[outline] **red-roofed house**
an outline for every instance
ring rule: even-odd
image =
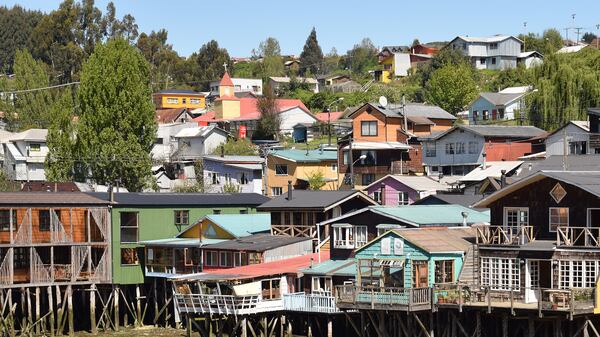
[[[251,137],[257,121],[261,115],[257,107],[257,99],[253,97],[247,97],[239,98],[235,96],[233,83],[227,72],[225,73],[220,83],[219,90],[220,97],[216,99],[213,108],[201,116],[194,119],[201,126],[216,125],[225,130],[235,134],[241,137]],[[291,134],[294,126],[300,123],[311,124],[318,120],[301,101],[297,99],[276,99],[277,108],[280,114],[281,125],[280,129],[282,133]]]

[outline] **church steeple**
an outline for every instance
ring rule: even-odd
[[[227,71],[227,69],[225,66],[225,72],[219,84],[219,98],[215,100],[214,111],[215,109],[215,116],[218,118],[235,118],[240,117],[241,112],[240,101],[235,95],[234,90],[234,85]]]
[[[226,70],[219,84],[219,95],[221,98],[234,96],[234,85],[227,71],[228,70]]]

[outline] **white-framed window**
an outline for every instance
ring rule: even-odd
[[[478,147],[478,143],[474,141],[469,141],[468,146],[468,153],[471,154],[476,154],[477,152]]]
[[[330,292],[332,287],[332,281],[331,277],[330,277],[313,276],[311,282],[312,280],[311,288],[312,292]]]
[[[178,98],[174,98],[171,97],[167,98],[167,103],[170,104],[178,104],[179,102]]]
[[[355,231],[355,248],[359,248],[367,244],[368,240],[368,233],[367,226],[356,226],[354,227]]]
[[[481,284],[487,286],[494,290],[519,291],[520,287],[520,266],[519,259],[488,257],[481,257]]]
[[[190,98],[190,104],[201,104],[201,99],[195,98]]]
[[[458,154],[464,154],[465,152],[465,143],[463,142],[456,142],[455,147],[455,153]]]
[[[271,194],[274,196],[278,196],[282,195],[283,191],[283,188],[281,187],[272,187],[271,190]]]
[[[211,181],[213,185],[219,184],[219,177],[218,173],[214,172],[210,172]]]
[[[428,143],[424,144],[425,148],[425,156],[428,157],[436,157],[437,153],[436,152],[436,147],[435,143],[433,144],[426,144]]]
[[[217,266],[218,264],[218,252],[216,251],[206,251],[205,254],[205,265],[208,266]]]
[[[239,183],[243,185],[246,184],[250,183],[249,182],[248,174],[244,172],[240,172],[239,175]]]
[[[276,164],[275,167],[275,174],[278,175],[288,175],[288,165],[284,164]]]
[[[362,121],[361,124],[361,136],[377,136],[377,121]]]
[[[219,265],[222,267],[229,267],[233,266],[232,256],[232,252],[226,251],[221,251],[220,254],[220,258]]]
[[[491,49],[493,50],[498,49],[498,43],[491,43],[490,45],[490,49]]]
[[[226,184],[227,183],[231,183],[231,174],[229,173],[223,173],[222,176]]]
[[[484,120],[488,120],[489,118],[489,111],[487,110],[483,110],[482,113],[482,119]]]
[[[448,154],[454,154],[454,143],[446,143],[445,146],[445,153]]]
[[[505,227],[519,227],[528,225],[529,218],[528,213],[529,209],[526,207],[506,207],[504,210],[505,213],[504,222]]]
[[[569,207],[549,207],[549,231],[556,232],[558,227],[567,227],[569,224]]]
[[[354,238],[353,227],[350,225],[337,225],[339,226],[333,225],[334,243],[334,248],[350,249],[354,249]]]
[[[591,288],[595,287],[596,280],[599,275],[598,273],[600,261],[592,260],[558,260],[559,279],[559,289],[582,288]]]
[[[402,206],[403,205],[408,205],[409,203],[409,196],[408,192],[400,191],[398,193],[398,205]]]
[[[372,199],[378,203],[381,204],[381,191],[374,191],[372,194]]]

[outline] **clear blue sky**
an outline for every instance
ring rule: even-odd
[[[390,1],[326,0],[303,0],[299,1],[279,0],[238,1],[128,0],[115,0],[118,18],[129,12],[136,18],[141,33],[164,28],[169,31],[169,41],[180,54],[186,56],[199,49],[201,45],[214,38],[228,50],[231,56],[249,56],[252,49],[268,36],[278,38],[283,53],[299,55],[312,26],[316,26],[319,42],[325,54],[335,47],[341,55],[364,37],[370,37],[376,46],[409,44],[417,37],[421,42],[449,40],[458,35],[482,36],[497,34],[518,34],[524,32],[523,21],[527,22],[527,31],[540,32],[549,27],[559,28],[564,37],[564,28],[573,26],[571,14],[576,13],[575,26],[597,33],[595,25],[600,23],[600,0],[573,0],[569,1],[547,0],[508,0],[492,2],[468,0]],[[15,3],[27,8],[49,11],[58,7],[60,0],[0,0],[0,4],[11,6]],[[97,0],[96,5],[104,11],[108,0]],[[569,37],[575,37],[573,29]]]

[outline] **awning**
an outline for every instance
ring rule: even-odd
[[[378,259],[380,266],[386,266],[398,268],[402,268],[404,266],[405,260],[403,259]]]
[[[405,143],[397,142],[355,142],[351,145],[353,150],[380,150],[393,149],[408,150],[413,148]],[[342,150],[346,150],[350,147],[347,145],[342,147]]]

